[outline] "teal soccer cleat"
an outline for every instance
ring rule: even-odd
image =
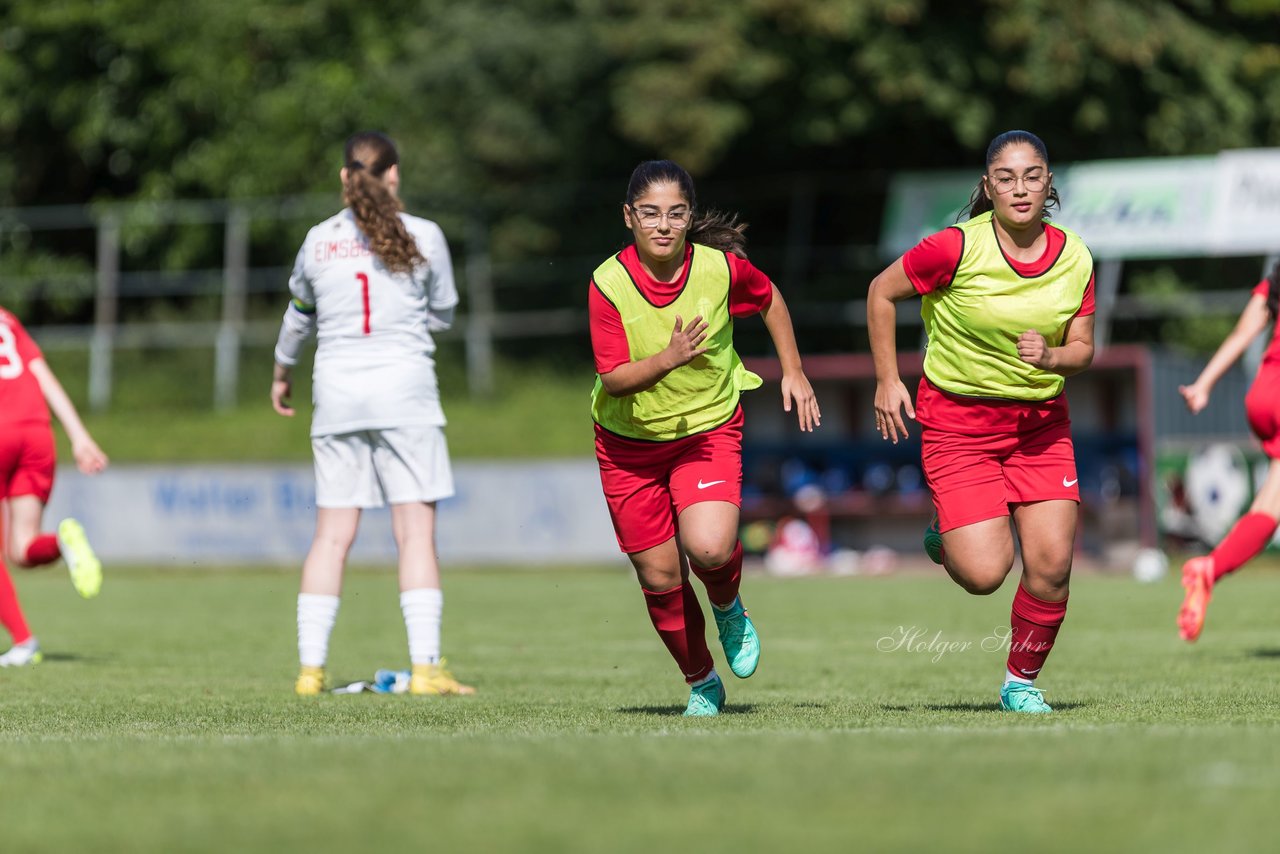
[[[748,614],[741,602],[740,597],[736,597],[730,607],[725,611],[713,605],[712,610],[717,626],[720,641],[731,670],[738,678],[748,678],[756,671],[759,661],[761,649],[758,635]]]
[[[942,537],[938,529],[939,520],[936,512],[924,534],[923,541],[924,549],[929,558],[935,563],[941,566],[944,562]]]
[[[1008,682],[1002,688],[1000,694],[1000,701],[1002,710],[1024,713],[1039,714],[1053,712],[1052,708],[1044,702],[1042,691],[1031,685],[1017,682]]]
[[[726,694],[722,681],[713,671],[711,678],[691,689],[690,698],[683,716],[717,716],[725,705]]]

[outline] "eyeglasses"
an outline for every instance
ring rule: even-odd
[[[678,231],[683,230],[690,224],[692,213],[689,209],[684,209],[662,212],[652,209],[637,209],[633,208],[632,211],[642,228],[657,228],[664,218],[671,229]]]
[[[1036,193],[1044,190],[1047,184],[1047,177],[1043,172],[1038,174],[1023,176],[1003,175],[993,176],[988,174],[987,178],[997,194],[1006,194],[1013,191],[1020,180],[1028,193]]]

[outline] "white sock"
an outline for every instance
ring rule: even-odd
[[[443,602],[443,592],[437,588],[420,588],[404,591],[400,595],[401,608],[407,631],[410,659],[413,665],[438,663],[440,656],[440,637]]]
[[[690,688],[696,688],[718,678],[717,674],[714,668],[705,677],[690,684]]]
[[[327,659],[327,651],[330,635],[335,623],[340,601],[338,596],[300,593],[297,600],[297,615],[299,659],[302,666],[323,667]]]
[[[1025,678],[1006,669],[1006,676],[1003,684],[1018,683],[1026,685],[1034,685],[1034,680]]]

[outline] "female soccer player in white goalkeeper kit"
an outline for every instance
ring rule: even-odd
[[[346,141],[341,179],[346,209],[311,229],[298,255],[289,285],[293,298],[285,314],[277,345],[271,397],[276,412],[290,417],[291,372],[303,344],[314,334],[318,337],[313,376],[314,411],[311,434],[315,462],[317,528],[303,568],[297,613],[300,672],[294,689],[301,696],[323,692],[328,641],[336,618],[346,557],[355,537],[362,509],[390,505],[399,562],[400,598],[412,665],[410,693],[448,695],[475,693],[446,670],[440,655],[442,596],[435,546],[436,502],[454,493],[443,428],[445,423],[434,370],[432,333],[449,328],[458,300],[448,248],[441,229],[433,222],[405,214],[398,196],[398,154],[393,142],[383,134],[363,131]]]

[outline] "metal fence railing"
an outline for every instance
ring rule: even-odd
[[[93,307],[80,313],[76,322],[38,323],[32,330],[44,348],[88,351],[88,399],[91,409],[104,410],[112,399],[116,355],[120,350],[212,348],[213,406],[224,409],[237,402],[241,355],[246,347],[271,346],[277,333],[292,247],[255,266],[252,252],[254,229],[286,226],[295,231],[332,213],[336,202],[330,195],[227,201],[140,202],[103,205],[0,209],[0,247],[11,244],[15,234],[57,245],[67,233],[80,232],[78,248],[66,254],[79,259],[80,268],[9,274],[0,283],[0,303],[9,303],[11,292],[37,292],[37,299],[73,299]],[[490,227],[480,214],[448,209],[439,217],[449,236],[463,302],[451,339],[462,341],[470,390],[487,394],[494,386],[496,341],[586,335],[585,284],[598,257],[552,257],[518,261],[499,259],[492,254]],[[781,244],[759,249],[762,269],[778,269],[794,279],[786,287],[805,286],[820,274],[837,287],[788,300],[799,336],[849,342],[843,349],[859,349],[843,330],[865,328],[865,286],[883,263],[875,246],[855,243],[835,245],[809,227],[792,227]],[[1243,305],[1248,291],[1217,291],[1210,297],[1159,301],[1121,292],[1119,262],[1102,262],[1098,275],[1098,336],[1105,343],[1114,320],[1235,314]],[[140,269],[130,255],[135,233],[155,234],[190,227],[218,230],[221,246],[219,262],[176,269]],[[145,304],[168,298],[196,298],[208,301],[200,317],[154,317],[143,311],[124,312],[125,303]],[[556,297],[540,300],[515,292],[522,283],[568,279],[578,286],[546,289]],[[905,329],[920,330],[918,305],[903,303],[898,316]]]

